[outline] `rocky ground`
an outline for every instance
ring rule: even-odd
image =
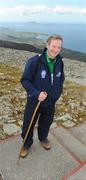
[[[4,48],[0,48],[0,139],[2,140],[8,138],[9,136],[16,135],[16,134],[21,132],[24,108],[26,100],[26,93],[24,89],[22,87],[20,83],[21,76],[24,68],[25,63],[28,57],[35,55],[35,53],[30,52],[26,51],[9,49]],[[84,121],[86,121],[86,63],[74,60],[63,58],[64,63],[65,77],[66,79],[64,84],[64,88],[63,93],[59,100],[56,104],[56,110],[54,120],[54,122],[58,124],[67,128],[69,128],[83,122]]]

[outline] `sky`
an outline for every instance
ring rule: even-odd
[[[30,0],[32,1],[26,0],[0,0],[0,22],[33,22],[50,22],[69,23],[85,23],[86,25],[86,0],[42,0]]]

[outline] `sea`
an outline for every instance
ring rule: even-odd
[[[65,23],[46,23],[30,22],[23,22],[25,23],[15,22],[16,23],[12,22],[8,23],[9,22],[3,22],[5,23],[0,23],[0,28],[2,27],[6,28],[10,28],[17,31],[30,32],[35,32],[44,33],[49,35],[56,34],[60,34],[63,38],[63,42],[64,42],[63,44],[64,48],[65,48],[81,52],[86,53],[86,24],[79,24],[75,23],[77,24]],[[41,38],[47,37],[45,36],[47,35],[40,37]]]

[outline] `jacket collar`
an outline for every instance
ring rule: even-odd
[[[43,63],[46,63],[45,58],[46,58],[45,53],[47,49],[46,47],[45,47],[40,57],[41,58]],[[62,57],[59,53],[56,57],[56,60],[57,64],[61,59],[62,61]]]

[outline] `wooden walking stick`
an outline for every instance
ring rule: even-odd
[[[28,127],[26,134],[24,138],[22,148],[21,146],[20,152],[18,157],[17,164],[19,164],[20,157],[21,151],[24,145],[30,130],[35,116],[38,109],[40,105],[41,101],[38,101],[38,102],[32,116],[31,121]]]

